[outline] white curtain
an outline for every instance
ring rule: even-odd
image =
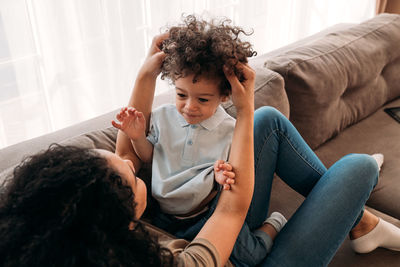
[[[0,0],[0,148],[60,129],[126,105],[137,72],[145,56],[153,35],[157,34],[163,26],[179,21],[182,13],[195,13],[207,16],[224,16],[232,19],[236,25],[240,25],[249,30],[253,28],[254,34],[248,38],[254,45],[255,50],[260,54],[264,53],[314,33],[333,24],[345,22],[357,23],[372,17],[375,10],[375,0],[253,0],[92,0]],[[158,82],[157,93],[169,88],[166,82]]]

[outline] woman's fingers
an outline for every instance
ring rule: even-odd
[[[241,83],[240,82],[234,72],[235,71],[230,70],[225,66],[224,65],[223,70],[225,75],[230,84],[231,84],[232,90],[242,87]]]
[[[169,37],[169,32],[164,32],[166,33],[163,33],[154,37],[152,41],[152,46],[150,50],[150,55],[157,54],[155,53],[161,52],[162,44],[163,41]]]

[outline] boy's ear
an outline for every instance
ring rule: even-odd
[[[223,95],[221,98],[221,102],[225,102],[229,100],[231,98],[227,95]]]

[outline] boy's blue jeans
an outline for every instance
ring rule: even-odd
[[[255,112],[254,121],[255,185],[253,197],[244,226],[239,234],[230,259],[237,266],[253,266],[259,264],[263,266],[327,266],[349,232],[358,222],[362,216],[365,204],[378,179],[378,167],[374,159],[368,155],[356,154],[346,155],[327,170],[315,154],[309,147],[291,123],[278,111],[271,107],[262,107]],[[267,217],[273,178],[275,172],[288,185],[306,198],[298,209],[278,235],[268,255],[267,250],[270,240],[267,235],[256,231],[262,224]],[[218,195],[210,205],[209,211],[193,219],[181,221],[167,215],[156,216],[155,224],[164,229],[169,230],[168,224],[176,227],[173,233],[178,237],[189,239],[193,239],[213,212],[218,200]]]

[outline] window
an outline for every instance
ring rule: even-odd
[[[153,36],[160,32],[160,27],[179,21],[182,13],[195,13],[207,16],[226,16],[247,30],[254,29],[254,34],[248,38],[254,45],[255,50],[261,54],[297,40],[339,22],[359,22],[374,16],[375,0],[336,1],[288,0],[277,1],[271,0],[246,1],[242,0],[137,0],[133,1],[123,0],[3,0],[0,4],[0,148],[78,123],[126,105],[138,70],[145,57]],[[168,84],[164,81],[158,82],[157,93],[168,89]]]

